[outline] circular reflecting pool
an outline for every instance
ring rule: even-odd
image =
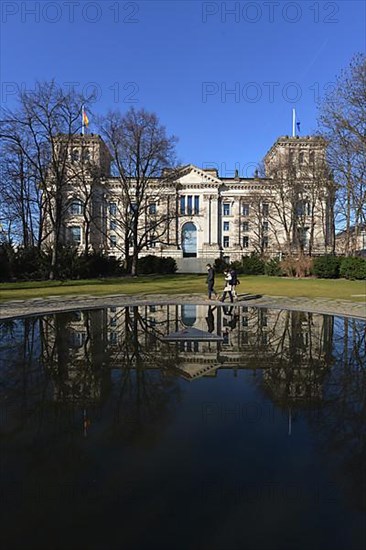
[[[7,321],[0,324],[1,521],[0,538],[3,548],[72,549],[151,549],[294,550],[362,550],[366,543],[366,359],[365,322],[310,313],[238,307],[154,305],[73,312]]]

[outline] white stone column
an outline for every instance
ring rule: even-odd
[[[219,208],[218,193],[214,195],[211,195],[211,245],[214,245],[219,246],[218,231],[219,212],[218,210]]]

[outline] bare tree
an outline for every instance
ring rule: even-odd
[[[349,67],[341,73],[336,82],[335,89],[320,103],[319,124],[320,130],[328,140],[328,161],[337,185],[336,206],[335,214],[338,227],[345,230],[345,255],[353,255],[355,251],[358,234],[362,224],[366,223],[366,78],[366,55],[358,54],[352,60]]]
[[[173,176],[175,161],[175,144],[177,140],[174,136],[167,136],[165,128],[161,125],[157,116],[142,109],[137,111],[131,107],[123,116],[120,112],[110,112],[100,120],[101,133],[112,155],[114,171],[119,183],[119,188],[116,195],[110,194],[109,199],[111,203],[116,199],[114,217],[114,221],[122,238],[121,246],[127,262],[131,253],[132,261],[129,267],[132,274],[136,276],[138,257],[143,248],[165,239],[169,232],[169,223],[176,215],[176,210],[169,208],[169,196],[175,197],[175,188],[173,182]]]
[[[302,256],[307,255],[312,256],[316,247],[320,245],[333,250],[334,246],[334,228],[333,215],[334,193],[334,183],[322,152],[310,151],[308,158],[300,160],[296,159],[289,153],[278,159],[275,165],[271,166],[271,179],[268,196],[269,207],[268,212],[268,224],[272,236],[276,241],[276,248],[288,255]],[[258,211],[260,197],[258,198]]]
[[[23,151],[16,143],[9,141],[1,143],[1,151],[3,160],[1,168],[0,193],[1,203],[1,210],[0,217],[4,223],[10,223],[11,229],[9,239],[20,244],[25,247],[37,246],[39,248],[41,244],[42,222],[41,193],[37,184],[34,170]]]
[[[103,169],[100,164],[96,162],[91,158],[89,149],[86,147],[82,147],[77,162],[71,162],[69,168],[70,177],[73,184],[70,188],[67,197],[65,219],[69,221],[73,214],[72,209],[76,206],[77,213],[82,216],[84,241],[83,244],[83,252],[86,256],[91,250],[91,236],[93,232],[101,234],[102,223],[99,205],[101,201],[101,191],[98,185],[103,174]]]
[[[50,274],[50,279],[54,279],[57,262],[57,258],[63,235],[63,222],[67,199],[66,191],[69,185],[75,183],[75,174],[69,170],[69,152],[73,137],[80,132],[82,106],[87,100],[71,92],[67,94],[53,82],[37,83],[36,89],[33,93],[19,92],[19,108],[13,111],[3,110],[2,115],[0,138],[7,147],[11,147],[20,155],[40,190],[42,214],[47,219],[47,223],[41,223],[42,239],[51,237],[52,243],[52,256]]]

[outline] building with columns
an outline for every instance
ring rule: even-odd
[[[215,168],[200,168],[191,164],[164,172],[160,177],[149,181],[143,214],[139,218],[139,237],[143,245],[140,256],[151,254],[174,257],[180,271],[197,272],[204,270],[206,264],[220,257],[229,262],[238,260],[254,252],[268,258],[291,253],[323,254],[331,250],[333,240],[332,227],[332,201],[330,179],[325,160],[326,143],[320,136],[292,137],[285,136],[277,139],[264,158],[263,173],[250,178],[243,178],[237,173],[232,178],[222,177]],[[68,136],[69,162],[72,176],[63,190],[65,201],[62,229],[62,242],[74,244],[81,252],[87,250],[100,250],[109,255],[124,259],[125,255],[131,252],[131,240],[126,231],[129,209],[133,215],[134,203],[125,204],[120,178],[111,175],[111,154],[99,135]],[[49,231],[48,243],[52,242],[52,232]]]

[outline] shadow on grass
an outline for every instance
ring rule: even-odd
[[[261,294],[251,294],[245,293],[247,294],[242,294],[238,295],[238,301],[248,301],[250,300],[262,298],[264,296]]]

